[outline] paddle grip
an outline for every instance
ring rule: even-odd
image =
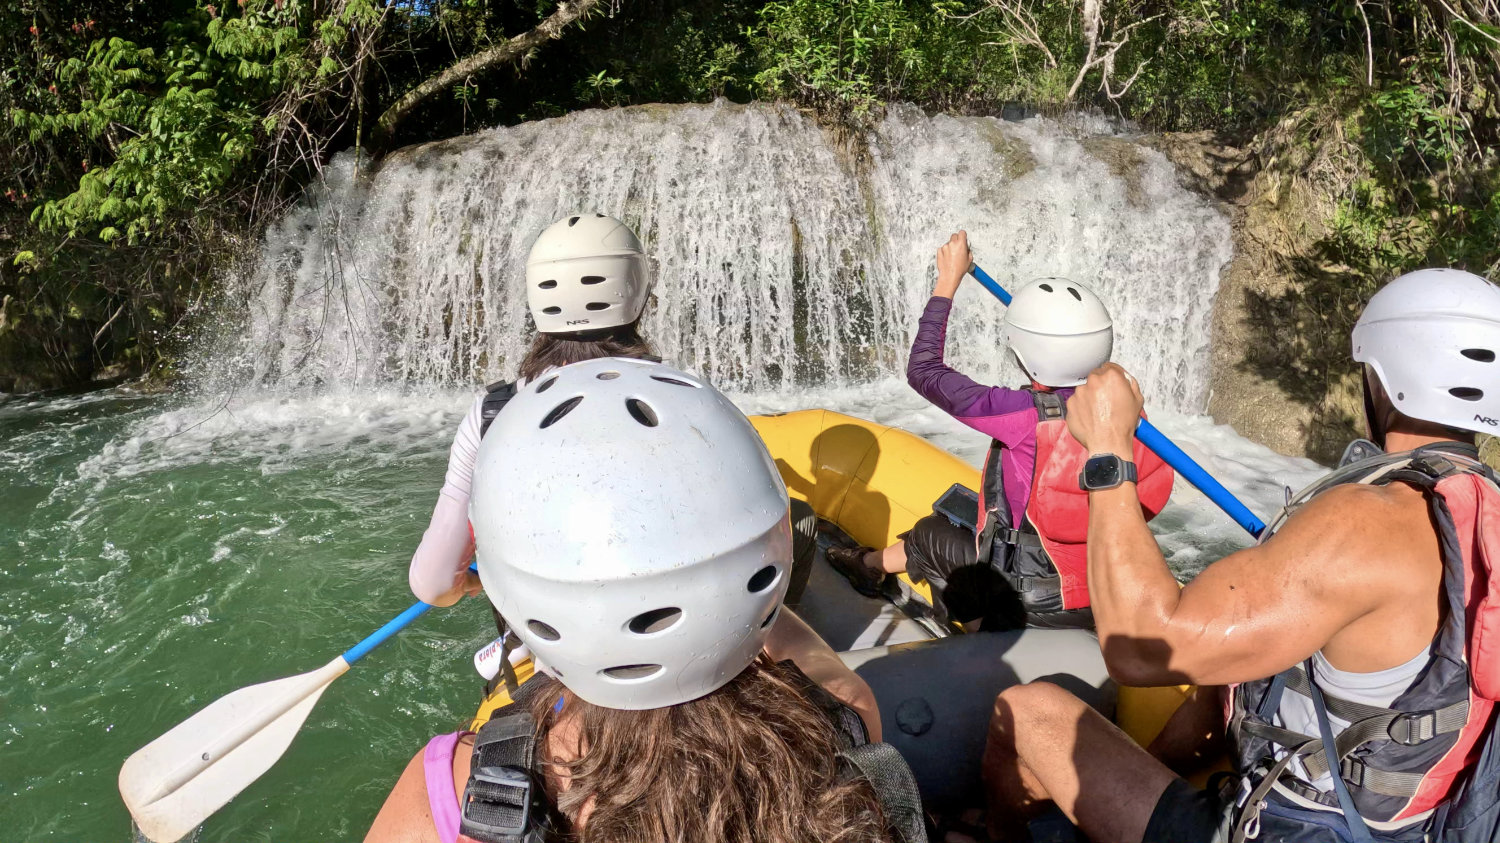
[[[1135,434],[1139,440],[1193,486],[1197,488],[1251,535],[1258,538],[1266,525],[1228,490],[1187,454],[1144,418],[1139,420]],[[990,276],[976,264],[970,267],[970,274],[1003,303],[1009,305],[1012,297]]]
[[[430,604],[419,601],[400,614],[344,653],[342,657],[350,666],[434,607]],[[471,563],[467,569],[471,572],[477,572],[477,566]]]

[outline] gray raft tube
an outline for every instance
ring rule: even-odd
[[[1097,638],[1087,631],[1026,629],[1013,631],[970,634],[843,652],[840,658],[871,686],[880,708],[884,740],[899,750],[914,772],[926,806],[938,810],[961,809],[983,804],[981,764],[991,712],[998,692],[1013,685],[1045,678],[1075,693],[1107,717],[1112,718],[1116,694],[1101,655]]]

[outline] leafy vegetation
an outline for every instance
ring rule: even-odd
[[[1266,162],[1317,182],[1329,210],[1314,261],[1358,286],[1423,263],[1456,265],[1492,275],[1500,268],[1500,9],[1495,0],[904,0],[629,0],[575,7],[576,19],[545,30],[564,8],[546,0],[223,0],[18,0],[0,9],[0,160],[6,175],[0,217],[0,388],[36,388],[88,379],[111,362],[135,370],[161,364],[179,318],[320,170],[333,149],[418,142],[581,108],[661,101],[783,99],[855,132],[893,100],[962,113],[1095,108],[1157,130],[1210,131],[1241,147],[1258,137],[1293,146]]]

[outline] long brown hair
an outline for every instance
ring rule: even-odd
[[[549,785],[559,814],[571,825],[577,843],[887,843],[889,839],[873,788],[861,778],[843,783],[838,780],[837,739],[829,718],[801,690],[805,679],[762,655],[730,683],[704,698],[662,709],[631,711],[604,709],[577,698],[550,677],[537,677],[546,684],[532,697],[532,713],[539,725],[538,754],[547,764]],[[562,717],[576,720],[576,759],[559,763],[557,751],[546,742],[559,692],[564,696]],[[557,794],[557,773],[568,776],[567,788]],[[581,830],[576,823],[586,805],[588,812]]]
[[[578,334],[556,334],[538,333],[520,365],[519,377],[527,381],[533,381],[548,370],[578,362],[606,357],[620,357],[639,358],[655,356],[652,347],[639,333],[637,321],[627,325]]]

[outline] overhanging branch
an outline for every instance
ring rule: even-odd
[[[405,94],[387,109],[378,119],[375,133],[378,144],[390,139],[399,123],[420,104],[457,83],[477,73],[519,61],[524,64],[531,52],[548,41],[559,39],[567,27],[585,17],[599,4],[601,0],[562,0],[555,12],[530,31],[514,37],[505,42],[460,60]]]

